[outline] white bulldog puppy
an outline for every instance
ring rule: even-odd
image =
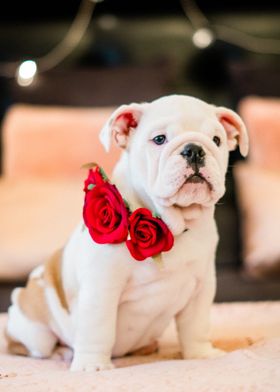
[[[216,287],[215,266],[215,255],[218,237],[214,216],[215,205],[225,192],[225,175],[227,170],[229,151],[235,149],[238,144],[243,157],[248,153],[248,136],[243,122],[235,112],[223,107],[215,107],[195,98],[181,95],[173,95],[158,99],[150,103],[124,105],[116,110],[101,131],[101,140],[108,151],[112,138],[124,151],[114,171],[112,180],[133,211],[141,206],[159,214],[174,236],[174,245],[170,251],[161,253],[161,268],[152,257],[140,262],[132,257],[124,243],[116,244],[98,244],[93,241],[83,223],[79,225],[64,248],[43,266],[39,266],[31,273],[26,288],[18,288],[13,292],[6,333],[11,351],[39,358],[51,357],[56,344],[61,343],[73,349],[72,370],[92,371],[112,368],[111,359],[146,347],[148,351],[157,348],[155,343],[174,317],[176,321],[183,358],[204,358],[215,357],[222,353],[213,347],[209,339],[209,318]]]

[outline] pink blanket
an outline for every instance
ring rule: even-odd
[[[129,356],[113,360],[116,366],[114,370],[95,373],[73,373],[68,371],[69,363],[58,360],[36,360],[28,358],[8,355],[5,350],[3,331],[6,315],[0,316],[0,391],[6,391],[92,391],[101,392],[112,391],[129,392],[146,391],[150,392],[157,391],[234,392],[238,391],[267,392],[280,392],[280,302],[262,302],[258,303],[238,303],[213,305],[212,314],[212,338],[215,345],[228,351],[226,355],[220,358],[212,360],[181,360],[174,325],[170,325],[161,339],[159,352],[148,356]]]

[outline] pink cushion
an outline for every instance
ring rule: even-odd
[[[113,391],[132,392],[148,391],[152,392],[163,391],[214,392],[234,392],[255,391],[270,392],[279,390],[280,380],[280,302],[260,302],[258,303],[247,303],[217,304],[212,307],[212,338],[216,345],[229,351],[235,350],[218,359],[190,360],[181,360],[174,325],[170,326],[160,340],[160,349],[158,353],[146,356],[129,356],[114,360],[117,369],[94,373],[69,372],[69,363],[59,360],[39,360],[10,355],[5,352],[5,344],[3,336],[3,331],[7,316],[0,316],[0,384],[3,391],[15,391],[19,390],[31,392],[48,390],[53,391],[84,391],[109,392]]]
[[[235,166],[234,172],[237,184],[237,191],[241,214],[243,233],[242,237],[243,241],[243,254],[246,270],[252,276],[258,277],[267,275],[271,275],[275,277],[277,273],[280,277],[280,242],[279,238],[280,228],[280,174],[273,172],[261,169],[256,166],[248,164],[241,163]]]
[[[0,180],[0,280],[11,280],[24,279],[33,268],[44,261],[57,249],[64,246],[70,234],[82,218],[83,194],[83,182],[78,180],[56,179],[33,179],[10,178]]]
[[[110,174],[114,165],[120,154],[120,150],[114,146],[108,155],[99,141],[99,132],[113,111],[113,108],[96,108],[92,109],[86,108],[53,107],[29,105],[15,105],[8,111],[3,125],[4,175],[10,177],[28,176],[51,177],[62,177],[84,176],[80,168],[85,163],[94,161],[99,163]]]
[[[239,106],[239,111],[248,128],[250,139],[250,163],[257,165],[265,169],[280,171],[280,99],[273,99],[254,97],[249,97],[243,100],[242,100]]]
[[[242,216],[243,236],[242,234],[244,260],[247,273],[251,276],[258,277],[280,274],[280,244],[279,240],[280,224],[280,118],[280,99],[253,97],[247,97],[240,102],[239,111],[247,126],[250,138],[250,150],[248,162],[236,166],[235,173],[237,181],[237,190]]]

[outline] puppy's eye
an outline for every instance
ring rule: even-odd
[[[216,136],[214,136],[213,139],[214,143],[219,147],[221,143],[221,141],[220,137]]]
[[[164,135],[159,135],[155,137],[152,140],[155,144],[160,145],[164,144],[166,141],[166,136]]]

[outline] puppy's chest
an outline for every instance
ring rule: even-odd
[[[174,270],[156,265],[154,261],[150,263],[143,264],[134,270],[121,296],[120,303],[132,307],[134,311],[138,311],[147,315],[152,314],[161,313],[165,311],[175,314],[185,306],[186,302],[195,292],[198,286],[199,279],[195,274],[192,266],[188,265],[182,267]]]

